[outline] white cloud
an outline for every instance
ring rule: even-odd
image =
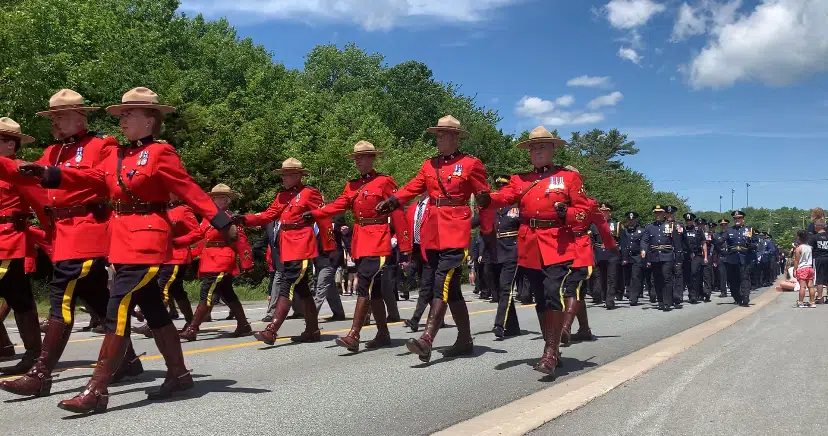
[[[786,85],[814,74],[828,72],[828,0],[762,0],[750,13],[736,17],[737,6],[721,7],[711,14],[712,23],[707,44],[686,68],[690,84],[696,88],[717,88],[730,86],[739,81],[754,81],[777,86]]]
[[[665,6],[652,0],[612,0],[602,8],[608,20],[613,27],[619,29],[633,29],[647,23],[653,16],[666,10]]]
[[[582,110],[563,110],[562,107],[566,107],[574,104],[575,98],[569,95],[565,95],[556,99],[555,102],[537,97],[525,96],[520,99],[516,104],[515,111],[518,116],[530,119],[543,125],[549,127],[557,127],[567,125],[593,124],[604,120],[604,114],[593,110],[588,111]]]
[[[574,87],[611,87],[611,78],[608,76],[593,76],[583,75],[571,79],[567,82],[567,86]]]
[[[560,97],[555,100],[555,104],[559,106],[566,107],[571,106],[575,101],[574,97],[571,95],[565,95]]]
[[[578,112],[556,111],[539,118],[538,119],[540,124],[549,127],[558,127],[568,125],[596,124],[604,119],[604,114],[596,112]]]
[[[542,99],[537,97],[523,96],[518,102],[516,106],[516,113],[521,116],[529,117],[538,116],[551,112],[555,108],[555,104],[551,101]]]
[[[671,40],[675,42],[680,41],[690,36],[704,34],[706,29],[706,21],[699,10],[693,8],[686,3],[683,3],[679,10],[678,18],[673,28]]]
[[[623,93],[616,91],[609,94],[597,97],[591,100],[587,105],[588,108],[592,110],[607,106],[614,106],[620,102],[623,98]]]
[[[680,6],[676,22],[674,25],[671,40],[673,42],[678,42],[692,36],[705,34],[708,29],[712,29],[732,23],[738,10],[742,4],[742,0],[701,0],[694,6],[684,3]]]
[[[639,55],[635,49],[627,47],[620,47],[618,52],[618,56],[623,59],[628,60],[640,66],[641,61],[643,57]]]
[[[485,20],[497,9],[516,3],[521,0],[325,0],[182,0],[180,10],[190,13],[202,13],[209,17],[217,17],[227,15],[242,15],[262,19],[319,19],[329,21],[349,21],[357,24],[367,30],[387,30],[402,24],[406,19],[417,18],[427,18],[450,22],[477,22]]]

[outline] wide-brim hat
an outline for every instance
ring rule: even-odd
[[[538,126],[530,132],[528,139],[517,144],[516,147],[526,149],[531,147],[532,145],[544,143],[549,143],[557,146],[568,145],[567,141],[556,137],[548,130],[542,126]]]
[[[21,144],[26,144],[34,142],[36,138],[22,133],[20,125],[15,121],[10,118],[6,117],[2,117],[0,120],[0,135],[11,136],[19,139]]]
[[[346,155],[347,158],[353,159],[357,156],[362,155],[372,155],[376,156],[382,154],[382,151],[377,150],[375,146],[371,143],[363,140],[356,143],[354,147],[353,153]]]
[[[653,213],[658,212],[666,212],[664,208],[662,206],[658,205],[655,205],[652,211]]]
[[[150,89],[143,87],[137,87],[129,91],[122,96],[122,104],[110,106],[106,108],[106,112],[119,117],[123,112],[127,110],[139,108],[156,110],[164,114],[172,112],[177,109],[172,106],[159,104],[158,95]]]
[[[461,128],[461,125],[459,121],[451,115],[446,115],[438,120],[437,126],[427,128],[428,132],[435,133],[442,131],[450,131],[458,133],[460,137],[464,137],[468,135],[469,132]]]
[[[224,184],[218,184],[213,187],[208,195],[211,197],[214,197],[220,195],[224,195],[234,199],[240,198],[241,196],[240,194],[232,190],[228,185]]]
[[[742,211],[740,210],[736,210],[732,212],[731,211],[731,216],[735,218],[743,218],[747,215]]]
[[[45,117],[49,117],[54,114],[58,113],[74,111],[81,112],[89,112],[99,110],[99,107],[86,106],[82,95],[70,89],[62,89],[53,95],[49,101],[49,110],[37,112],[36,115]]]
[[[282,164],[281,168],[274,171],[275,174],[300,173],[304,175],[310,174],[310,170],[304,169],[300,161],[294,158],[287,158]]]
[[[505,185],[510,183],[510,177],[505,175],[500,175],[495,178],[495,183],[498,184]]]

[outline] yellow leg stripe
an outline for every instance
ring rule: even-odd
[[[593,272],[593,266],[589,266],[586,268],[588,268],[586,280],[587,278],[587,280],[592,277],[591,276]]]
[[[2,280],[2,279],[8,271],[11,260],[3,260],[0,264],[0,280]]]
[[[559,293],[562,310],[566,309],[565,308],[564,286],[565,286],[567,278],[569,277],[572,271],[573,270],[569,269],[563,280],[559,289]]]
[[[144,287],[156,276],[159,269],[158,265],[150,267],[140,282],[125,295],[119,304],[117,316],[116,329],[116,335],[124,337],[129,317],[129,310],[133,293]]]
[[[369,283],[368,292],[368,299],[370,302],[371,298],[371,295],[374,282],[377,276],[380,272],[385,264],[386,256],[380,256],[379,259],[379,266],[377,271],[372,277]]]
[[[515,291],[517,274],[518,269],[516,268],[514,276],[512,281],[512,285],[510,286],[508,299],[502,328],[503,327],[505,330],[508,319],[510,308],[513,303],[513,296]]]
[[[456,269],[451,269],[447,272],[443,287],[442,300],[447,303],[448,301],[448,296],[450,285],[451,280]]]
[[[73,320],[72,301],[77,281],[87,276],[91,269],[94,260],[86,260],[82,265],[81,274],[75,279],[73,279],[68,283],[63,295],[62,302],[62,312],[63,322],[66,324],[72,324]]]
[[[584,281],[582,279],[578,284],[576,288],[576,301],[580,301],[580,290],[582,285]]]
[[[220,273],[213,282],[208,290],[207,296],[207,300],[206,302],[208,307],[212,307],[212,303],[213,295],[214,291],[217,286],[217,285],[223,278],[225,273]]]
[[[169,290],[172,284],[175,280],[179,270],[179,265],[175,265],[172,273],[163,290],[164,303],[167,304],[169,303]]]
[[[293,301],[294,292],[295,288],[298,284],[303,278],[307,270],[309,264],[309,260],[303,260],[302,265],[299,276],[298,276],[297,280],[292,283],[289,289],[289,295],[288,297],[289,301]]]

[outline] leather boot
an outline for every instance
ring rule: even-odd
[[[300,343],[315,342],[319,342],[321,339],[321,332],[318,325],[318,314],[315,302],[311,296],[303,298],[302,297],[304,317],[306,325],[305,331],[302,332],[299,336],[291,337],[291,341]]]
[[[113,333],[106,333],[100,352],[97,363],[91,378],[83,391],[72,399],[62,401],[58,404],[59,408],[79,414],[104,412],[107,408],[109,396],[107,387],[114,372],[124,358],[129,339],[123,336],[119,336]]]
[[[544,352],[541,359],[534,369],[548,375],[554,376],[555,369],[560,359],[559,349],[561,334],[563,328],[565,315],[564,312],[547,310],[544,314],[543,322],[547,333],[545,344]]]
[[[153,334],[152,329],[150,329],[147,323],[132,328],[132,332],[134,333],[143,335],[148,338],[152,338]]]
[[[371,307],[377,326],[377,334],[374,339],[368,341],[365,346],[367,350],[391,345],[390,333],[388,329],[388,321],[386,315],[385,303],[381,298],[371,299]]]
[[[138,376],[144,372],[144,369],[141,362],[140,357],[147,353],[143,353],[140,355],[136,355],[131,340],[129,340],[124,359],[113,374],[110,383],[117,383],[127,376],[132,377]]]
[[[178,334],[180,338],[189,341],[195,341],[201,324],[210,309],[205,302],[201,302],[197,307],[192,321],[185,330]]]
[[[10,312],[10,307],[6,301],[4,300],[0,305],[0,323],[4,322]]]
[[[565,300],[565,315],[566,315],[562,332],[561,342],[562,346],[569,345],[571,333],[571,328],[578,310],[581,303],[575,297],[567,297]]]
[[[255,332],[254,336],[256,339],[269,345],[273,345],[277,337],[278,331],[286,318],[290,309],[291,302],[288,298],[280,296],[277,300],[273,315],[273,320],[263,331]]]
[[[409,339],[406,345],[409,351],[419,356],[421,361],[426,362],[430,360],[433,342],[436,335],[443,321],[448,305],[440,299],[434,299],[432,302],[425,330],[420,339]]]
[[[237,326],[234,332],[229,335],[235,338],[247,336],[251,335],[253,332],[249,322],[248,321],[242,305],[240,301],[237,300],[233,302],[227,303],[227,306],[237,321]]]
[[[15,349],[1,320],[0,323],[0,358],[7,358],[15,356]]]
[[[171,323],[164,327],[154,330],[154,336],[155,342],[165,361],[167,368],[165,380],[160,387],[147,392],[148,399],[153,400],[170,398],[176,392],[188,390],[194,387],[194,383],[190,372],[186,367],[180,341],[177,334],[178,333],[174,325]]]
[[[447,357],[454,357],[464,355],[469,355],[473,354],[473,341],[470,329],[470,321],[467,306],[464,300],[460,300],[452,303],[449,305],[455,325],[457,326],[458,334],[456,341],[452,346],[444,351],[443,355]]]
[[[178,309],[184,317],[186,323],[185,327],[191,323],[194,315],[192,309],[190,302],[187,298],[177,300]]]
[[[360,333],[364,319],[369,309],[370,304],[368,299],[364,297],[358,297],[353,316],[352,328],[347,335],[336,339],[336,344],[347,349],[349,351],[355,353],[359,351],[359,347]]]
[[[24,376],[14,380],[0,382],[0,389],[20,396],[49,396],[52,385],[52,379],[51,375],[65,348],[71,333],[72,325],[68,325],[59,320],[49,319],[46,332],[43,340],[41,353],[34,365]]]
[[[25,374],[34,364],[41,351],[42,345],[37,312],[34,308],[27,312],[15,314],[15,319],[18,330],[25,349],[24,356],[18,364],[8,367],[0,368],[0,373],[8,375],[18,375]]]
[[[576,316],[579,323],[579,328],[577,332],[570,335],[570,341],[593,341],[597,338],[593,336],[589,325],[586,305],[581,302],[578,305]]]

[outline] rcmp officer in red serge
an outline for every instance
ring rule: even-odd
[[[345,336],[337,339],[337,344],[356,353],[359,349],[360,332],[370,307],[377,325],[377,336],[366,344],[366,348],[374,348],[391,345],[390,336],[387,325],[385,305],[382,296],[382,277],[384,264],[392,254],[391,235],[388,214],[378,214],[375,209],[378,203],[393,195],[397,190],[397,186],[392,177],[378,173],[373,169],[376,157],[381,153],[369,141],[359,141],[354,147],[354,152],[346,157],[356,160],[355,164],[361,176],[348,182],[343,192],[337,199],[323,207],[304,213],[303,217],[307,222],[340,214],[350,208],[354,215],[354,227],[350,253],[357,263],[357,291],[358,295],[351,331]],[[401,209],[396,209],[390,215],[390,221],[394,228],[400,230],[397,236],[400,252],[410,252],[412,243],[405,214]]]
[[[183,245],[200,241],[201,251],[198,274],[201,280],[201,291],[200,300],[192,321],[179,335],[184,340],[195,341],[201,324],[206,314],[211,310],[216,292],[224,300],[237,323],[235,331],[231,333],[230,337],[241,337],[251,335],[252,331],[242,305],[233,289],[233,278],[239,274],[239,262],[243,271],[253,269],[252,253],[243,229],[238,230],[238,238],[234,244],[228,244],[222,236],[221,232],[213,227],[206,219],[201,224],[201,233],[192,233],[192,237],[180,238],[178,242]],[[226,211],[231,201],[240,196],[226,184],[217,184],[209,194],[220,210]]]
[[[590,205],[584,191],[580,174],[551,164],[557,147],[566,145],[566,141],[555,137],[541,125],[530,132],[529,139],[518,144],[519,148],[529,149],[530,160],[535,169],[530,172],[512,176],[508,185],[499,191],[491,194],[491,206],[498,207],[519,203],[521,224],[518,235],[518,262],[523,274],[527,275],[537,303],[536,308],[545,341],[544,354],[534,369],[554,377],[555,368],[559,360],[559,347],[565,318],[563,284],[573,262],[575,254],[569,246],[575,242],[573,233],[567,224],[586,221]],[[485,206],[485,199],[481,199],[481,206]]]
[[[281,222],[279,237],[279,254],[284,267],[279,298],[277,300],[272,322],[263,330],[254,334],[257,339],[269,345],[274,344],[279,329],[286,318],[295,293],[299,295],[303,303],[306,326],[305,331],[297,337],[291,339],[296,342],[318,342],[321,336],[316,305],[309,288],[309,274],[313,259],[318,256],[317,238],[313,229],[313,224],[303,220],[303,213],[323,207],[323,200],[320,191],[302,183],[302,177],[309,173],[296,158],[289,158],[282,163],[281,169],[275,172],[281,174],[285,190],[279,193],[265,212],[234,216],[234,220],[246,226],[262,226],[277,220]],[[317,222],[320,233],[322,247],[326,252],[336,249],[331,220],[327,218],[320,218]]]
[[[36,203],[35,210],[42,210],[46,216],[41,222],[47,226],[51,249],[48,254],[53,264],[53,274],[49,284],[51,308],[43,340],[43,350],[37,361],[24,376],[16,380],[0,382],[0,388],[9,392],[25,396],[49,396],[52,384],[51,375],[65,348],[71,334],[77,297],[81,296],[95,315],[104,319],[109,299],[108,285],[109,223],[110,212],[107,202],[109,195],[105,185],[84,184],[58,189],[42,188],[37,179],[21,177],[14,162],[0,160],[0,178],[13,181],[32,202]],[[77,169],[93,168],[115,153],[118,144],[115,138],[102,136],[88,130],[87,114],[98,109],[85,104],[82,96],[74,91],[63,88],[50,98],[49,110],[37,113],[51,120],[53,136],[60,142],[48,146],[35,164]],[[133,351],[131,341],[127,340],[126,356],[114,377],[116,381],[126,375],[137,375],[143,372],[142,364]]]
[[[37,310],[29,279],[26,275],[25,263],[29,247],[34,245],[28,230],[28,222],[31,206],[21,195],[13,183],[0,179],[0,297],[6,300],[14,311],[16,324],[25,349],[25,354],[19,363],[10,367],[0,368],[0,372],[6,374],[22,374],[30,368],[41,353],[41,340]],[[21,144],[34,142],[34,138],[21,132],[20,125],[8,117],[1,117],[0,122],[0,155],[8,160],[13,159]],[[14,356],[14,347],[9,340],[5,329],[0,320],[0,356],[7,357]]]
[[[454,345],[443,353],[447,357],[472,354],[473,347],[468,310],[460,288],[461,271],[470,242],[472,211],[468,204],[471,195],[488,194],[489,188],[485,167],[478,159],[458,151],[460,138],[468,134],[453,116],[447,115],[439,120],[436,127],[427,129],[436,135],[439,156],[424,161],[417,175],[394,195],[378,204],[376,210],[381,214],[389,213],[425,192],[429,197],[429,211],[421,225],[420,240],[425,260],[421,288],[432,290],[432,303],[425,331],[419,339],[410,339],[407,344],[408,349],[426,362],[430,360],[433,341],[443,321],[447,307],[451,308],[452,316],[458,328],[458,336]],[[482,218],[481,231],[491,234],[493,224],[492,213],[487,212]]]
[[[222,232],[226,239],[234,241],[236,230],[228,215],[219,209],[187,173],[178,155],[172,146],[155,138],[165,114],[174,111],[173,107],[159,104],[157,95],[149,89],[140,87],[124,93],[121,104],[108,107],[107,112],[120,117],[121,128],[129,143],[118,148],[92,169],[24,164],[20,166],[20,174],[40,177],[43,187],[72,189],[83,186],[94,186],[107,191],[114,204],[114,213],[110,221],[110,246],[109,259],[115,268],[114,286],[110,293],[105,324],[106,332],[95,369],[84,390],[74,398],[60,402],[59,407],[75,413],[101,412],[107,409],[109,379],[124,357],[130,332],[130,316],[136,303],[141,306],[168,369],[165,380],[159,389],[147,393],[150,399],[168,398],[175,392],[193,388],[193,380],[185,365],[177,330],[169,317],[157,279],[159,267],[170,260],[172,255],[171,226],[167,212],[169,194],[173,192]]]

